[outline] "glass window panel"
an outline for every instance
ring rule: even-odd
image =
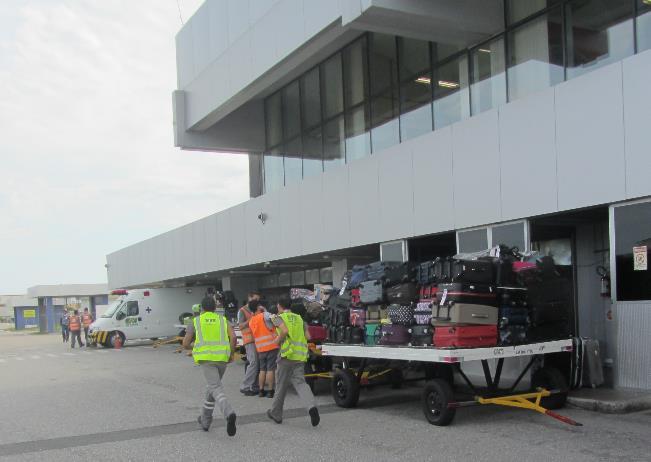
[[[299,133],[301,128],[300,123],[300,94],[298,81],[294,81],[282,89],[283,117],[284,139],[288,139],[294,137]]]
[[[508,23],[512,24],[519,21],[560,1],[561,0],[507,0],[507,13]]]
[[[323,150],[323,144],[321,127],[317,127],[303,134],[303,176],[306,178],[323,172],[323,162],[322,158]]]
[[[298,137],[286,143],[284,155],[284,164],[285,186],[299,181],[302,179],[302,146],[301,137]]]
[[[371,134],[373,151],[376,152],[394,145],[400,143],[399,132],[398,109],[398,98],[390,89],[389,91],[373,98],[371,102],[372,126]]]
[[[433,112],[434,110],[434,124],[436,129],[442,128],[451,124],[469,117],[470,111],[468,84],[468,62],[466,54],[440,65],[435,72]]]
[[[488,249],[488,235],[487,228],[481,228],[481,229],[466,231],[457,231],[458,245],[458,253],[469,253],[481,251]]]
[[[321,65],[321,77],[323,81],[323,101],[322,101],[325,119],[343,111],[343,90],[342,77],[341,54],[336,54]]]
[[[637,29],[637,36],[638,52],[651,49],[651,3],[647,0],[639,0],[638,8]]]
[[[302,114],[304,127],[312,127],[320,123],[321,119],[320,79],[318,68],[315,68],[304,75],[301,79]]]
[[[365,105],[362,105],[346,113],[346,162],[364,157],[370,154],[370,134],[368,130],[368,112]]]
[[[324,168],[326,171],[331,167],[345,163],[345,140],[344,119],[342,115],[324,124],[323,133],[324,138],[323,146]]]
[[[371,95],[375,96],[381,93],[386,93],[392,90],[397,93],[398,76],[396,48],[396,40],[394,36],[376,33],[370,34],[370,63],[371,85]]]
[[[514,223],[502,225],[496,225],[492,227],[492,242],[491,246],[504,245],[511,247],[517,247],[520,251],[524,252],[526,248],[525,243],[525,225],[524,221],[519,223]]]
[[[264,168],[265,188],[265,192],[270,192],[281,188],[284,184],[284,179],[283,156],[279,149],[274,149],[264,155]]]
[[[432,45],[432,62],[435,63],[443,61],[461,51],[462,47],[458,45],[433,42]]]
[[[429,42],[420,40],[404,38],[399,38],[398,44],[400,53],[400,78],[401,82],[408,80],[412,80],[425,73],[429,73],[430,69],[430,53]]]
[[[589,71],[614,62],[633,54],[634,50],[632,11],[633,3],[629,0],[584,0],[571,2],[566,5],[567,43],[567,77],[572,78]]]
[[[267,147],[275,146],[282,141],[282,124],[281,101],[280,91],[268,97],[265,101],[265,112],[266,134],[266,139]]]
[[[400,124],[401,138],[403,141],[423,134],[432,130],[432,125],[431,90],[431,76],[429,72],[421,74],[413,80],[405,82],[401,86],[401,109]]]
[[[650,258],[649,249],[651,249],[651,202],[642,203],[618,207],[614,209],[615,242],[616,262],[616,278],[617,300],[621,301],[640,300],[651,300],[651,265],[644,271],[640,265],[636,271],[634,263],[633,247],[647,246],[647,263]]]
[[[504,53],[504,40],[500,38],[483,45],[471,52],[472,68],[471,101],[471,114],[477,114],[498,106],[506,101],[506,85],[504,68],[505,64]]]
[[[514,100],[536,91],[552,86],[564,80],[562,37],[562,24],[560,7],[522,26],[510,33],[508,38],[509,60],[508,80],[509,84],[509,99]]]
[[[361,39],[353,43],[343,50],[344,82],[344,89],[345,103],[346,107],[352,107],[364,101],[366,97],[367,89],[367,78],[366,39]]]

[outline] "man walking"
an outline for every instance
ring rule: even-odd
[[[74,314],[69,317],[69,327],[70,333],[72,337],[71,344],[71,348],[75,348],[75,340],[77,340],[80,347],[83,347],[84,345],[81,340],[80,331],[81,333],[81,321],[78,310],[74,310]]]
[[[67,342],[69,338],[69,315],[67,311],[64,311],[62,316],[60,320],[61,331],[62,333],[63,343]]]
[[[236,432],[236,414],[227,400],[221,381],[228,363],[232,361],[236,345],[236,338],[233,328],[223,315],[215,313],[216,305],[214,297],[205,297],[202,301],[203,312],[199,317],[195,317],[192,325],[188,326],[183,342],[183,348],[192,350],[195,363],[199,364],[205,377],[207,385],[205,397],[198,421],[204,431],[208,431],[212,422],[215,403],[218,405],[227,423],[226,429],[229,436],[234,436]]]
[[[307,360],[309,334],[305,324],[300,316],[291,312],[289,300],[281,300],[277,304],[279,315],[273,319],[279,331],[279,335],[275,341],[280,347],[281,358],[278,363],[276,376],[277,380],[277,387],[275,397],[270,410],[267,411],[267,416],[278,424],[282,423],[283,410],[285,397],[290,384],[293,386],[308,411],[312,426],[318,426],[320,418],[315,398],[305,380],[304,373],[304,365]]]
[[[249,326],[249,322],[256,312],[260,296],[259,292],[250,292],[248,295],[248,302],[246,306],[241,307],[238,313],[238,322],[242,337],[242,342],[245,348],[246,355],[248,366],[245,371],[245,375],[242,383],[240,387],[240,391],[247,396],[254,396],[258,394],[259,390],[257,382],[258,376],[258,358],[253,336]]]
[[[272,313],[265,311],[260,311],[249,320],[249,326],[254,338],[255,347],[257,352],[259,373],[258,379],[259,391],[259,396],[273,398],[274,396],[274,375],[277,365],[279,345],[276,341],[277,335],[276,330],[272,322]]]
[[[88,345],[88,336],[89,328],[93,321],[93,318],[89,311],[87,307],[85,307],[83,313],[81,317],[82,324],[85,336],[84,338],[85,338],[86,345]]]

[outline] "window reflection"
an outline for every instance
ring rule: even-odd
[[[638,13],[639,15],[637,19],[637,38],[638,52],[640,52],[651,48],[651,2],[644,0],[638,0]]]
[[[303,174],[304,178],[307,178],[323,172],[323,143],[321,127],[319,126],[303,134]]]
[[[470,106],[468,86],[468,61],[466,55],[464,54],[439,65],[435,70],[434,89],[434,101],[433,105],[434,117],[434,125],[436,129],[442,128],[456,122],[469,117],[470,110]]]
[[[367,95],[368,91],[367,68],[367,54],[366,41],[365,37],[355,42],[343,50],[344,76],[344,100],[346,109],[345,120],[345,136],[346,162],[361,158],[370,154],[370,124]]]
[[[324,94],[322,103],[323,105],[324,116],[326,119],[343,111],[343,87],[342,78],[341,55],[337,54],[332,57],[323,63],[321,67]]]
[[[371,96],[371,134],[373,151],[379,151],[400,142],[398,116],[398,75],[396,40],[394,36],[382,34],[370,34],[370,70],[372,78],[370,82]]]
[[[283,156],[279,149],[273,149],[268,153],[264,154],[264,164],[265,192],[270,192],[281,188],[284,184],[284,179]]]
[[[471,113],[474,115],[498,106],[506,101],[506,89],[504,49],[504,40],[500,38],[483,45],[471,52],[472,72],[471,97]]]
[[[400,123],[401,139],[406,140],[423,134],[432,130],[432,110],[431,106],[432,92],[430,49],[428,42],[418,40],[401,38],[399,42],[400,50],[400,56],[406,57],[400,60],[400,78],[401,82],[400,91],[401,96]]]
[[[567,77],[572,78],[602,66],[619,60],[632,54],[634,50],[632,14],[632,2],[628,0],[584,0],[568,2],[565,9],[567,29]]]
[[[274,146],[279,144],[282,140],[282,123],[281,100],[280,92],[278,92],[266,99],[265,108],[266,138],[267,142],[267,146]]]
[[[300,137],[298,137],[286,143],[284,153],[284,167],[285,185],[287,185],[298,182],[302,179],[302,142]]]
[[[340,116],[324,124],[323,136],[324,136],[323,148],[324,170],[326,171],[333,167],[345,163],[345,144],[344,121],[343,116]]]

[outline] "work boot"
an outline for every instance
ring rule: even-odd
[[[282,419],[278,419],[274,417],[271,411],[272,410],[267,410],[267,417],[275,422],[275,423],[280,424],[282,423]]]
[[[245,396],[254,396],[258,395],[258,392],[251,390],[247,390],[243,392]]]
[[[314,427],[318,425],[320,422],[320,416],[317,407],[313,407],[308,410],[310,417],[312,426]]]
[[[204,415],[199,415],[199,416],[197,420],[199,424],[200,424],[204,431],[208,432],[212,422],[212,416],[208,417]]]
[[[236,415],[235,413],[231,413],[227,418],[227,424],[226,428],[228,436],[234,436],[236,433]]]
[[[267,392],[266,397],[269,398],[274,398],[275,392],[273,389],[268,391]]]
[[[259,397],[265,397],[267,393],[265,390],[261,389],[259,392]]]

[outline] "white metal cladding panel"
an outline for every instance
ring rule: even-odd
[[[262,238],[262,246],[261,250],[260,261],[266,261],[278,259],[282,256],[280,244],[282,237],[282,223],[279,210],[279,192],[275,192],[260,196],[261,200],[259,203],[260,207],[260,212],[264,212],[267,216],[266,221],[261,230]]]
[[[622,63],[620,62],[594,71],[579,78],[568,81],[555,87],[556,97],[556,122],[558,161],[558,200],[560,209],[569,209],[620,200],[625,197],[625,173],[622,80]]]
[[[379,167],[378,156],[369,156],[349,163],[349,194],[348,199],[350,211],[350,240],[352,246],[361,245],[379,241],[380,232],[380,217],[378,197],[379,189]]]
[[[385,241],[408,237],[414,236],[414,208],[413,193],[414,185],[413,176],[412,153],[409,144],[401,144],[388,149],[377,155],[379,162],[379,194],[377,202],[377,207],[380,212],[379,241]]]
[[[206,4],[208,8],[207,13],[209,17],[209,61],[214,57],[218,56],[226,50],[228,45],[228,31],[229,33],[228,16],[223,12],[223,8],[219,1],[207,1]]]
[[[210,34],[210,6],[206,5],[202,14],[198,14],[194,20],[191,28],[192,34],[192,45],[201,44],[201,46],[193,46],[192,50],[193,54],[193,62],[196,69],[203,69],[208,65],[211,59]]]
[[[415,235],[429,234],[454,229],[453,171],[452,138],[452,130],[450,126],[407,142],[412,151],[413,165],[414,230]]]
[[[618,302],[616,315],[617,323],[617,340],[615,372],[616,376],[616,385],[620,387],[646,389],[651,389],[651,303]]]
[[[232,95],[231,88],[231,83],[229,73],[223,70],[229,69],[231,65],[230,56],[227,52],[215,59],[208,68],[216,70],[210,74],[215,77],[212,79],[197,79],[190,84],[186,93],[186,114],[188,117],[192,114],[206,114],[213,110],[215,106],[221,104]]]
[[[289,256],[296,256],[302,254],[302,245],[300,227],[299,223],[302,219],[300,211],[301,207],[300,200],[301,189],[299,184],[293,184],[284,188],[278,196],[279,208],[279,212],[281,223],[281,239],[278,244],[281,249],[282,255]]]
[[[277,34],[277,42],[276,57],[278,62],[305,42],[305,36],[303,0],[280,0],[275,8],[275,13],[280,20],[288,26],[283,28],[282,33]]]
[[[323,174],[323,203],[321,204],[324,210],[324,217],[323,230],[321,234],[324,248],[329,249],[340,249],[350,247],[350,215],[352,206],[349,191],[349,169],[343,166],[341,166]]]
[[[197,274],[209,271],[210,268],[208,262],[208,247],[206,239],[207,223],[210,217],[206,217],[194,223],[193,230],[193,235],[194,243],[193,247],[194,259],[194,270]]]
[[[218,238],[219,238],[217,230],[217,217],[215,213],[205,219],[204,241],[205,257],[205,265],[206,271],[211,271],[216,269],[221,263],[218,252]]]
[[[462,123],[454,125],[452,129],[453,142],[455,224],[456,228],[462,228],[480,224],[500,221],[500,188],[498,118],[497,110],[492,110],[473,117]]]
[[[244,34],[249,27],[249,0],[227,0],[227,8],[229,35],[229,42],[232,43],[237,40],[240,36]]]
[[[245,204],[240,204],[230,209],[231,243],[232,241],[232,266],[236,267],[241,266],[247,263],[247,247],[245,227],[246,223],[245,218]]]
[[[501,187],[502,219],[506,220],[553,212],[558,209],[557,194],[555,123],[554,90],[550,88],[529,97],[499,107]]]
[[[251,30],[251,52],[253,56],[253,63],[255,74],[261,74],[267,69],[271,68],[277,63],[276,54],[278,38],[281,35],[277,28],[278,23],[277,12],[274,10],[260,19],[258,23]]]
[[[216,215],[217,231],[217,237],[218,265],[220,269],[225,269],[233,266],[232,247],[231,216],[231,209],[224,210],[226,211],[221,212]]]
[[[322,241],[324,214],[324,209],[323,204],[326,203],[323,199],[323,195],[322,180],[321,175],[304,180],[300,185],[300,205],[301,221],[295,224],[300,227],[302,247],[302,254],[309,254],[328,249],[323,247],[323,239]]]
[[[236,42],[232,43],[228,51],[230,68],[228,70],[229,72],[231,92],[234,93],[250,84],[253,80],[254,76],[253,71],[253,63],[251,49],[251,33],[245,32]]]
[[[257,217],[263,210],[263,198],[259,197],[250,200],[244,203],[244,229],[242,230],[246,240],[246,263],[258,262],[262,260],[262,234],[266,231],[266,227],[262,223]]]
[[[261,20],[271,9],[278,0],[255,0],[249,3],[249,23],[252,25]]]
[[[626,188],[626,197],[630,198],[651,195],[651,183],[649,175],[651,171],[651,158],[649,146],[649,135],[651,116],[651,91],[649,91],[649,77],[651,73],[651,49],[628,59],[623,62],[624,117],[625,123]]]
[[[303,0],[306,38],[312,33],[323,29],[330,24],[333,20],[341,15],[341,4],[342,0],[317,1],[313,0]]]

